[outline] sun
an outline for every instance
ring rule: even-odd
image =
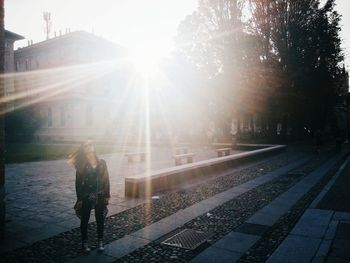
[[[171,52],[169,48],[163,45],[156,45],[154,42],[151,46],[151,44],[139,45],[131,48],[129,54],[129,58],[131,62],[135,68],[135,70],[139,73],[144,77],[153,77],[159,73],[160,69],[160,64],[163,59],[168,56]]]

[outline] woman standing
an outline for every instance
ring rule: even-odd
[[[76,168],[76,180],[75,184],[76,188],[77,200],[74,208],[81,220],[80,226],[82,241],[82,247],[85,252],[89,252],[90,250],[88,243],[87,232],[91,209],[95,209],[95,214],[97,225],[98,249],[103,252],[104,248],[103,242],[104,220],[106,214],[110,196],[110,189],[109,176],[106,163],[104,160],[98,158],[92,141],[88,140],[79,147],[77,151],[70,155],[69,162]]]

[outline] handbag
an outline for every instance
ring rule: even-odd
[[[80,207],[81,208],[75,207],[77,208],[74,208],[76,216],[80,219],[81,219],[82,213],[82,208]]]

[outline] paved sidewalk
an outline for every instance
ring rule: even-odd
[[[350,157],[348,157],[333,178],[305,212],[291,232],[283,242],[272,255],[267,262],[270,263],[285,262],[302,263],[306,262],[319,263],[323,262],[336,263],[343,263],[350,262],[350,193],[349,189],[350,185]]]
[[[199,216],[208,212],[230,200],[282,175],[283,175],[307,162],[310,158],[304,158],[267,174],[232,188],[224,192],[218,194],[210,198],[197,203],[170,216],[117,240],[106,245],[104,253],[100,253],[96,250],[87,255],[82,256],[71,261],[72,263],[99,262],[112,262],[144,246],[152,241],[154,241],[184,225],[191,220]],[[239,236],[236,235],[233,237],[234,241],[244,242],[238,245],[242,248],[247,244],[255,239],[254,235],[249,241],[245,241],[246,236]],[[197,262],[206,262],[201,260],[200,260]]]
[[[0,253],[30,244],[35,242],[58,234],[70,230],[79,226],[79,221],[74,212],[73,207],[76,200],[75,191],[75,170],[67,164],[66,160],[55,160],[51,161],[32,162],[17,164],[10,164],[6,165],[6,207],[7,212],[6,219],[7,236],[5,242],[0,247]],[[109,207],[109,215],[113,215],[134,207],[147,201],[143,199],[129,199],[124,197],[124,178],[127,176],[141,174],[146,170],[146,163],[138,161],[129,164],[123,153],[118,153],[100,156],[107,161],[110,176],[111,188],[111,199]],[[173,149],[166,147],[152,147],[151,166],[152,170],[174,166]],[[216,157],[216,152],[212,149],[194,146],[189,149],[196,154],[195,161]],[[143,149],[138,149],[131,147],[125,150],[129,152]],[[91,216],[90,222],[94,221],[95,217]]]
[[[146,259],[143,252],[146,248],[153,254],[152,246],[167,235],[185,227],[195,229],[196,222],[201,223],[201,217],[218,218],[217,222],[224,223],[220,218],[222,216],[218,208],[227,213],[227,204],[233,208],[232,213],[236,210],[241,212],[244,216],[215,239],[198,248],[188,259],[182,258],[182,262],[245,262],[266,262],[349,262],[348,252],[350,228],[350,207],[338,204],[342,200],[350,200],[350,191],[346,191],[350,181],[346,174],[350,173],[350,158],[341,166],[337,173],[334,165],[344,161],[344,153],[336,155],[326,154],[321,158],[304,154],[297,155],[292,154],[280,164],[272,168],[270,163],[263,169],[255,169],[265,171],[261,175],[239,184],[231,184],[222,190],[166,215],[151,223],[134,228],[130,227],[124,234],[106,241],[106,250],[102,253],[98,253],[95,248],[90,254],[75,254],[65,253],[66,257],[62,262],[125,262],[134,262],[134,255],[142,253],[142,260]],[[314,193],[302,210],[300,210],[283,237],[284,241],[280,240],[274,248],[269,250],[272,254],[266,254],[265,260],[255,261],[244,256],[260,244],[265,242],[266,233],[270,231],[287,215],[294,209],[295,205],[305,198],[310,192]],[[56,220],[43,225],[33,225],[38,232],[25,235],[26,228],[20,229],[29,244],[45,238],[48,233],[55,235],[63,231],[60,227],[61,221]],[[56,165],[38,166],[34,162],[22,170],[21,176],[25,176],[23,172],[40,172],[40,180],[44,180],[46,171],[53,172],[52,168],[62,166],[62,161],[54,161]],[[129,201],[121,200],[113,206],[122,207],[121,202],[124,202],[123,210],[143,202],[151,202],[146,200]],[[15,239],[10,239],[0,250],[5,250],[17,246],[10,242],[16,242],[22,237],[16,232],[10,232]],[[105,158],[113,170],[120,166],[114,162],[115,156],[110,155]],[[254,208],[249,212],[243,207],[236,208],[236,198],[244,201],[244,205]],[[48,192],[44,186],[39,190],[45,192],[48,204],[52,205],[49,193],[53,189],[50,183]],[[22,258],[27,258],[33,250],[21,248]],[[167,254],[163,260],[175,262],[177,257],[172,254]],[[62,218],[66,213],[66,209],[55,215],[50,215],[51,220],[57,217]],[[67,241],[75,240],[78,235],[69,234],[65,237]],[[241,175],[234,173],[229,175],[236,181]],[[49,179],[64,180],[64,177],[54,176]],[[210,185],[210,188],[202,187],[199,193],[215,187]],[[26,184],[30,183],[33,177],[24,178]],[[74,224],[68,217],[63,222]],[[59,196],[61,188],[58,188],[55,198]],[[34,216],[39,217],[46,211],[42,211]],[[250,176],[256,173],[252,170],[248,170]],[[70,217],[77,221],[75,215],[71,213]],[[55,257],[51,257],[49,262],[55,262]],[[28,220],[30,224],[35,224],[34,220]],[[281,186],[276,185],[275,181],[280,182]],[[269,198],[264,193],[271,193]],[[29,210],[26,208],[18,208],[25,211]],[[215,178],[223,175],[217,173]],[[112,190],[120,189],[120,185]],[[231,213],[228,218],[231,223]],[[31,245],[37,245],[41,242],[37,242]],[[6,260],[11,258],[9,253]],[[246,199],[239,199],[244,195]],[[65,200],[58,200],[63,204]],[[213,222],[208,220],[209,226]],[[339,194],[338,187],[342,189]],[[30,191],[33,195],[38,193]],[[259,200],[264,200],[258,205]]]
[[[263,234],[279,220],[283,215],[287,214],[294,204],[301,198],[341,159],[342,155],[337,155],[328,161],[280,196],[264,207],[257,212],[251,217],[239,228],[231,232],[211,246],[202,252],[190,262],[197,263],[215,263],[220,256],[222,262],[236,262],[261,238]],[[290,240],[286,240],[287,244],[282,243],[282,247],[277,250],[268,262],[309,262],[308,260],[304,261],[308,255],[311,248],[317,248],[320,243],[310,242],[310,240],[305,240],[305,245],[300,245],[301,241],[299,237],[291,236]],[[317,222],[326,227],[328,224],[329,214],[328,217],[325,216],[324,222]],[[302,234],[304,230],[303,225],[299,230]],[[316,215],[313,214],[309,217],[314,220]],[[313,233],[314,229],[306,229]],[[291,249],[294,244],[295,246]]]

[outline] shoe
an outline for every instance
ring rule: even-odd
[[[87,253],[91,251],[91,250],[88,245],[88,242],[87,241],[83,241],[82,244],[82,249],[85,250],[83,251]]]
[[[104,245],[102,239],[99,239],[98,242],[98,251],[104,251],[105,247],[104,249]]]

